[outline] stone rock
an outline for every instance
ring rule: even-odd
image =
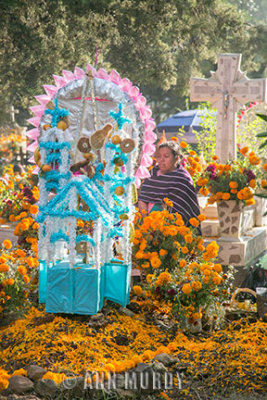
[[[141,307],[138,303],[134,302],[132,302],[130,303],[125,307],[135,313],[140,313],[141,311]]]
[[[127,387],[127,378],[126,381],[126,385],[125,389],[135,390],[142,394],[143,393],[149,394],[152,393],[156,392],[156,391],[154,387],[154,375],[155,373],[150,365],[144,363],[140,363],[136,366],[137,367],[129,372],[128,373],[128,383],[129,383]]]
[[[67,398],[75,399],[78,398],[83,398],[86,389],[85,386],[85,382],[83,377],[68,377],[70,378],[64,380],[60,386],[61,392],[62,392],[68,396]]]
[[[26,377],[18,375],[13,375],[9,380],[9,384],[8,389],[14,393],[21,394],[28,392],[32,390],[34,385],[32,381]]]
[[[153,361],[157,361],[161,363],[165,366],[169,366],[174,364],[180,361],[179,360],[179,359],[175,357],[173,357],[166,353],[160,353],[151,360]]]
[[[119,311],[121,313],[132,318],[134,316],[134,312],[130,310],[127,308],[125,308],[121,307]]]
[[[45,398],[52,398],[52,399],[56,397],[58,392],[58,386],[53,380],[47,379],[43,379],[35,383],[34,387],[35,391],[38,395],[42,396]]]
[[[167,371],[167,368],[162,364],[164,363],[158,362],[154,361],[156,362],[151,363],[150,365],[153,369],[153,371],[161,373],[163,373]]]
[[[27,374],[28,378],[34,381],[40,380],[47,371],[43,368],[37,365],[30,365],[27,369]]]

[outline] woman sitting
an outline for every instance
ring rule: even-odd
[[[144,180],[139,196],[138,206],[140,210],[145,210],[149,212],[157,210],[162,210],[164,206],[163,199],[168,198],[173,204],[169,212],[178,212],[183,218],[186,225],[189,225],[189,219],[193,217],[197,217],[200,213],[196,192],[190,175],[183,167],[180,163],[180,149],[178,144],[173,141],[167,141],[159,146],[156,153],[156,157],[158,165],[152,169],[151,177]]]

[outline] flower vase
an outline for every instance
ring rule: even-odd
[[[220,233],[220,237],[238,240],[242,233],[242,223],[243,205],[241,201],[231,200],[222,200],[217,202],[217,207],[219,223]]]

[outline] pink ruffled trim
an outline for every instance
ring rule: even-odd
[[[156,125],[152,117],[152,113],[149,106],[146,105],[146,99],[140,92],[139,88],[133,85],[129,79],[125,78],[121,78],[117,71],[113,70],[109,73],[101,67],[98,71],[91,65],[89,63],[85,69],[92,71],[94,77],[107,80],[119,86],[134,102],[135,107],[139,112],[139,116],[145,127],[144,140],[142,147],[141,163],[135,174],[135,183],[137,187],[139,187],[142,179],[150,176],[148,168],[151,166],[153,161],[151,156],[154,154],[156,148],[154,144],[157,137],[153,130],[155,129]],[[35,141],[28,148],[29,151],[34,151],[37,146],[37,139],[40,133],[38,127],[46,105],[56,94],[60,88],[64,87],[69,82],[76,79],[82,79],[85,74],[84,70],[76,66],[73,74],[71,71],[63,70],[62,72],[62,76],[53,75],[56,86],[52,85],[43,85],[46,94],[35,96],[40,105],[29,107],[35,116],[27,121],[38,129],[30,129],[26,134],[27,136]],[[28,160],[34,162],[33,157]]]

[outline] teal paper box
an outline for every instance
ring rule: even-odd
[[[124,264],[120,262],[112,262],[108,263],[104,264],[105,273],[104,271],[105,281],[105,285],[104,298],[120,304],[124,307],[129,303],[129,299],[131,276],[131,264]]]
[[[60,262],[58,264],[48,268],[47,281],[47,288],[46,311],[53,313],[64,313],[77,314],[94,315],[103,307],[104,281],[103,271],[98,270],[87,264],[78,264],[71,268],[70,267],[69,262]]]
[[[73,313],[73,269],[71,269],[68,262],[61,262],[53,266],[49,266],[47,270],[47,284],[46,307],[46,311],[53,313]]]

